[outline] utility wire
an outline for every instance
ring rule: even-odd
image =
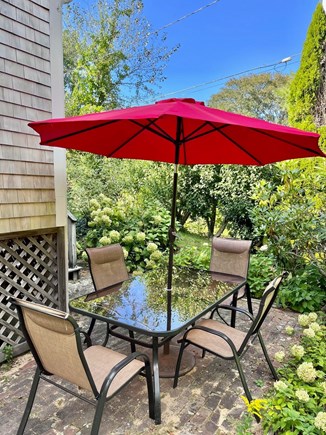
[[[202,89],[197,89],[192,92],[194,93],[200,92],[205,89],[209,89],[215,87],[215,85],[209,85],[211,86],[206,86]],[[265,72],[274,71],[272,70],[277,71],[276,67],[274,66],[263,71],[265,74]],[[298,61],[290,62],[285,65],[285,68],[288,65],[292,65],[300,63],[299,59]],[[240,74],[235,74],[234,77],[238,75]],[[164,95],[161,97],[165,97],[165,95]],[[222,77],[221,80],[222,81],[223,81]]]
[[[212,6],[220,1],[221,0],[215,0],[210,3],[203,6],[198,9],[183,16],[174,21],[167,24],[158,29],[155,30],[148,33],[148,36],[159,32],[171,26],[176,24],[185,19],[189,18],[189,17],[198,13],[211,6]]]
[[[175,91],[160,95],[160,97],[165,97],[169,96],[186,91],[193,90],[197,88],[205,86],[210,85],[217,82],[229,79],[245,74],[255,71],[263,69],[272,69],[279,65],[285,64],[286,66],[292,59],[292,58],[297,56],[301,53],[298,53],[291,56],[285,58],[277,62],[271,64],[263,65],[245,70],[240,72],[229,75],[194,85],[181,89]],[[292,62],[289,64],[296,63],[298,62]]]

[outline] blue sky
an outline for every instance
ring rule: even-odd
[[[165,29],[168,46],[180,43],[181,47],[171,59],[165,72],[167,79],[162,86],[162,98],[183,97],[192,97],[198,100],[207,101],[212,94],[216,93],[225,80],[208,85],[175,93],[177,91],[257,67],[273,64],[289,56],[296,55],[291,62],[274,67],[276,71],[286,72],[295,71],[299,65],[300,55],[309,25],[318,0],[274,0],[270,1],[256,0],[220,0],[216,3]],[[212,0],[144,0],[144,14],[152,25],[154,31],[212,2]],[[263,68],[255,72],[264,72]]]

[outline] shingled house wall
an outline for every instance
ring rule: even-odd
[[[3,359],[2,350],[7,344],[13,346],[15,353],[21,352],[26,346],[19,330],[17,316],[9,300],[9,296],[16,296],[57,307],[66,308],[66,227],[67,215],[66,210],[65,151],[39,146],[39,137],[28,125],[29,121],[51,118],[64,115],[61,12],[61,0],[0,0],[0,360]]]

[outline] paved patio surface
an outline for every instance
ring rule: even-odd
[[[234,362],[215,358],[208,354],[202,359],[199,353],[189,348],[196,355],[196,366],[192,371],[180,378],[178,388],[172,389],[172,379],[161,379],[162,415],[162,425],[156,425],[148,416],[147,397],[145,379],[140,377],[133,380],[131,384],[106,404],[101,426],[100,434],[129,435],[134,434],[155,435],[236,434],[240,419],[246,408],[240,396],[244,393]],[[41,380],[38,392],[25,433],[36,435],[83,435],[89,434],[94,412],[93,407]],[[35,367],[31,354],[28,353],[16,359],[13,367],[9,371],[0,366],[0,433],[4,435],[16,435],[30,389]],[[262,333],[271,357],[278,351],[287,349],[293,339],[284,333],[284,328],[288,325],[296,327],[297,314],[289,311],[273,308],[263,326]],[[272,384],[273,380],[257,339],[251,351],[247,353],[242,360],[248,383],[254,397],[259,398]],[[69,292],[71,296],[89,291],[92,287],[88,273],[84,274],[80,281],[69,284]],[[130,347],[120,340],[111,337],[110,342],[111,347],[126,354],[130,353]],[[100,342],[103,332],[100,323],[97,323],[93,341]],[[259,425],[255,425],[254,429],[256,434],[262,433]],[[259,304],[254,300],[254,310]],[[82,323],[86,321],[80,318],[76,319]]]

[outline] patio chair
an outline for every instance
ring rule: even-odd
[[[264,321],[278,293],[280,284],[285,274],[284,273],[269,283],[265,290],[261,300],[257,314],[254,318],[251,313],[240,308],[228,305],[222,305],[218,306],[218,310],[222,309],[239,312],[245,314],[251,321],[251,325],[247,333],[213,319],[203,319],[194,326],[185,332],[184,336],[180,341],[181,345],[176,368],[173,388],[177,387],[179,375],[180,366],[184,349],[190,344],[221,358],[228,360],[235,360],[242,384],[249,403],[253,400],[247,384],[241,364],[240,359],[249,348],[255,338],[258,337],[261,346],[266,360],[274,378],[277,380],[278,376],[269,357],[262,337],[260,332],[260,328]]]
[[[117,283],[121,282],[129,278],[122,248],[120,244],[115,244],[94,248],[87,248],[86,252],[88,256],[90,271],[95,290],[95,291],[99,291]]]
[[[154,400],[151,371],[148,356],[137,352],[127,356],[104,347],[96,345],[92,346],[89,337],[87,341],[90,346],[83,350],[81,337],[79,328],[75,320],[67,313],[38,304],[12,298],[12,302],[17,309],[21,327],[36,362],[37,366],[27,404],[17,434],[23,434],[33,405],[40,379],[44,380],[55,386],[60,388],[96,407],[90,435],[98,434],[105,402],[110,399],[132,380],[135,376],[142,373],[146,376],[150,418],[154,418]],[[77,391],[63,385],[52,379],[52,374],[80,388],[92,393],[94,400],[82,395]]]
[[[247,279],[250,257],[250,252],[252,241],[250,240],[246,240],[227,238],[223,238],[214,236],[212,240],[210,270],[216,272],[237,275]],[[224,304],[228,304],[236,306],[237,300],[247,295],[248,312],[252,313],[252,307],[249,287],[248,283],[235,294],[224,301]],[[233,327],[235,323],[235,313],[232,313],[231,323]]]
[[[89,267],[95,291],[98,292],[120,282],[126,281],[129,277],[128,271],[125,263],[123,250],[120,244],[107,245],[107,246],[92,248],[87,248],[86,251],[88,257]],[[92,319],[87,332],[90,336],[95,325],[96,320]],[[109,337],[110,331],[109,325],[107,325],[107,333],[103,345],[106,345]],[[135,346],[131,341],[131,348],[132,352],[136,351]],[[129,336],[133,339],[133,333],[129,330]]]

